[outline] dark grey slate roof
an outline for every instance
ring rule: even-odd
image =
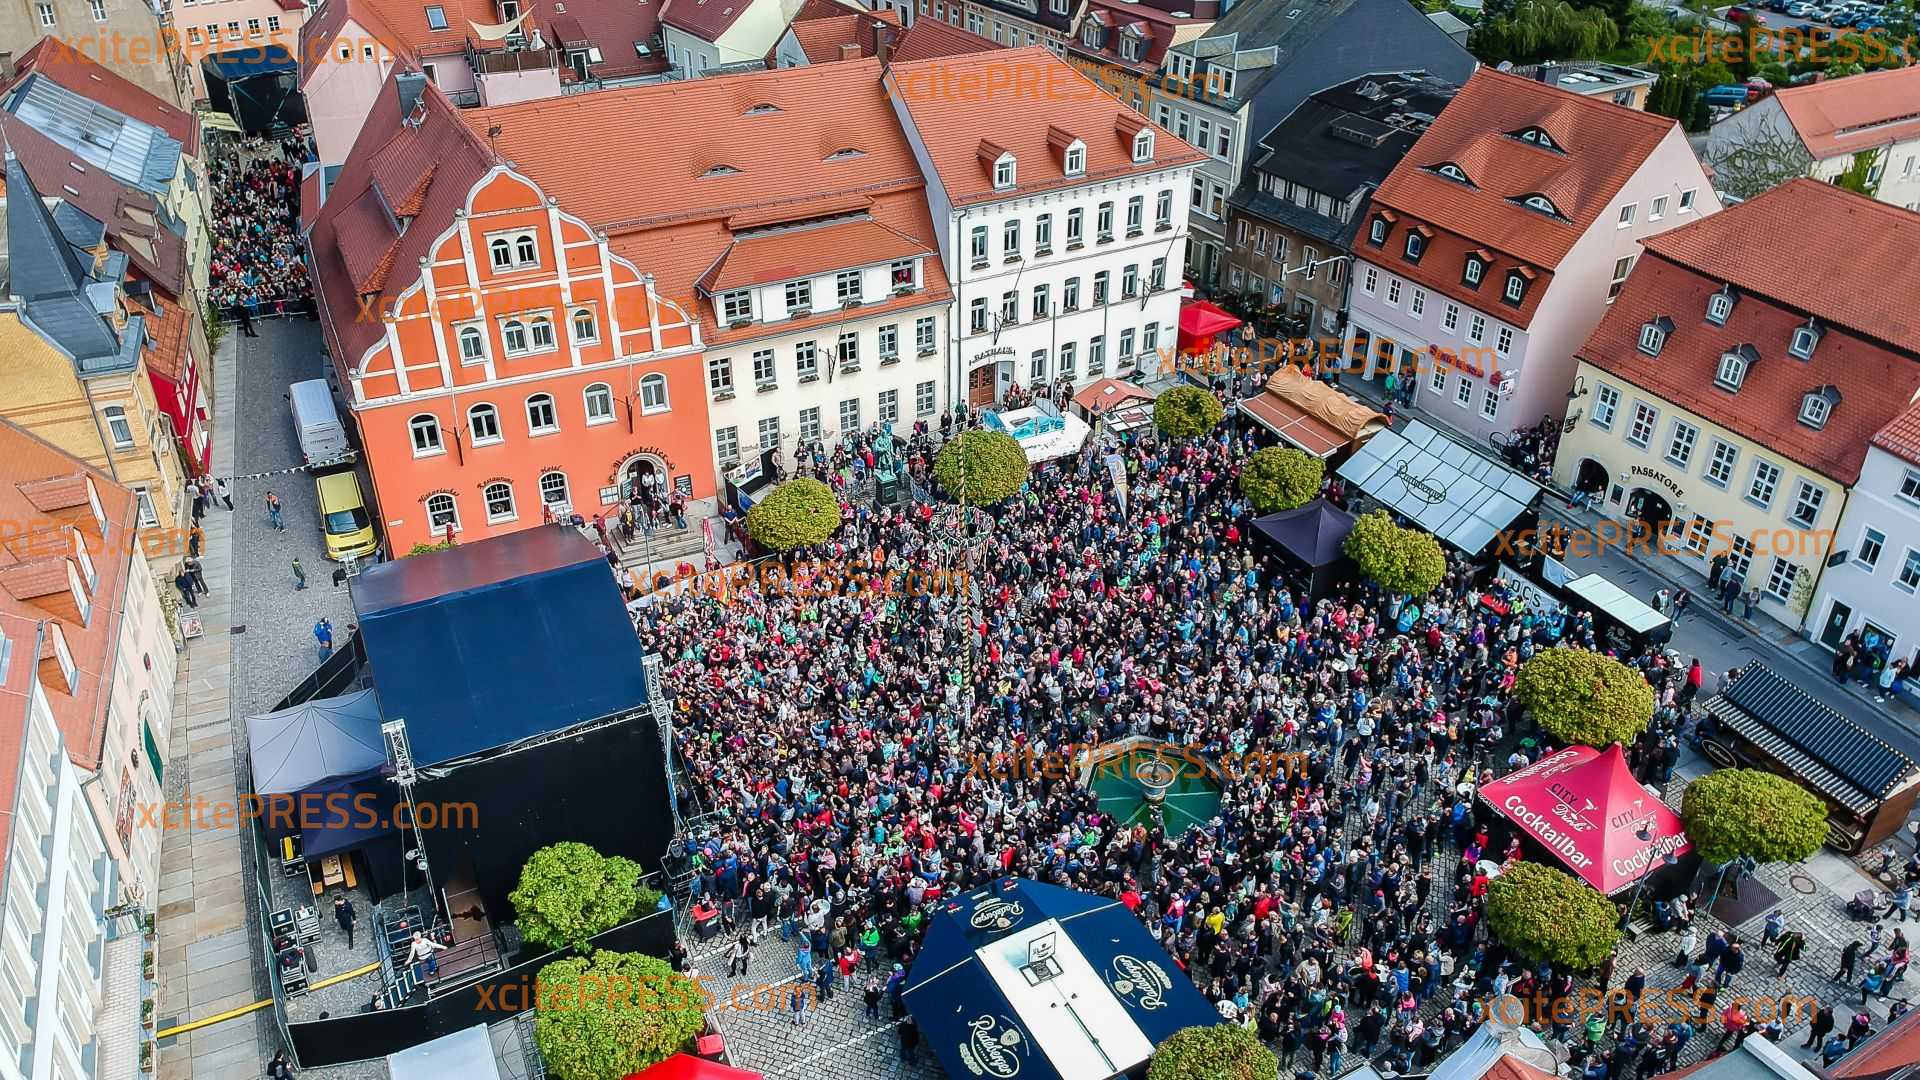
[[[114,312],[117,287],[126,272],[127,258],[123,252],[109,252],[97,272],[85,246],[73,243],[102,233],[102,224],[68,204],[50,210],[28,178],[26,170],[10,159],[6,174],[6,250],[11,275],[10,292],[20,298],[24,322],[70,357],[83,377],[133,369],[145,340],[144,317],[132,316],[124,329],[116,333],[109,316]]]
[[[1753,724],[1740,732],[1773,754],[1784,748],[1794,751],[1874,801],[1885,797],[1920,772],[1919,764],[1756,660],[1719,698]]]
[[[1261,138],[1267,152],[1255,159],[1253,168],[1343,200],[1362,187],[1377,188],[1457,93],[1458,85],[1420,71],[1372,73],[1315,92]]]
[[[1289,201],[1264,193],[1249,185],[1242,185],[1229,200],[1230,205],[1259,217],[1344,250],[1350,248],[1354,224],[1321,215]]]

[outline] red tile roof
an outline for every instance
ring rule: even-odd
[[[1920,67],[1911,66],[1781,88],[1774,93],[1782,109],[1814,159],[1823,159],[1920,137]]]
[[[745,12],[750,4],[757,2],[773,2],[773,0],[668,0],[660,20],[677,29],[685,31],[706,42],[716,42]]]
[[[552,21],[552,39],[559,40],[561,20],[571,20],[588,41],[602,50],[603,62],[589,66],[590,75],[603,80],[663,72],[668,67],[663,50],[652,48],[651,42],[659,35],[663,0],[564,0],[564,14],[556,13]],[[643,59],[634,48],[635,44],[648,44],[652,54]],[[568,81],[575,81],[571,68],[563,64],[562,77]]]
[[[1002,49],[1000,44],[933,18],[921,18],[914,21],[900,40],[892,56],[892,63],[902,63]]]
[[[1192,28],[1187,37],[1196,36],[1213,22],[1212,18],[1178,17],[1152,7],[1120,0],[1093,0],[1087,7],[1086,17],[1110,29],[1099,48],[1089,47],[1081,34],[1075,34],[1068,41],[1069,52],[1141,74],[1149,74],[1159,69],[1167,51],[1175,43],[1182,29]],[[1135,27],[1146,46],[1137,62],[1123,59],[1120,50],[1121,34],[1127,27]]]
[[[1113,378],[1102,378],[1083,389],[1074,396],[1074,404],[1087,411],[1108,410],[1128,402],[1137,401],[1149,402],[1155,399],[1154,393],[1136,384]]]
[[[698,282],[708,294],[783,281],[849,267],[848,258],[858,257],[860,264],[871,265],[933,253],[931,246],[863,215],[755,233],[736,239]]]
[[[1871,444],[1913,464],[1920,465],[1920,405],[1916,405],[1897,417],[1874,436]]]
[[[1801,178],[1770,190],[1738,206],[1740,214],[1723,221],[1724,211],[1647,239],[1643,246],[1749,291],[1777,300],[1907,351],[1920,351],[1920,304],[1915,304],[1913,258],[1920,245],[1920,215],[1819,181]],[[1781,258],[1776,243],[1756,243],[1754,237],[1769,237],[1785,244],[1792,257]]]
[[[1675,121],[1482,67],[1478,69],[1378,189],[1373,202],[1432,223],[1434,227],[1542,269],[1554,269],[1665,137],[1676,129]],[[1537,126],[1565,151],[1560,154],[1509,136]],[[1533,194],[1545,195],[1565,216],[1564,222],[1515,202]],[[1466,185],[1428,171],[1444,163],[1455,163],[1473,183]]]
[[[1131,130],[1150,125],[1074,67],[1041,46],[894,64],[888,76],[889,90],[902,101],[952,204],[956,207],[1088,184],[1202,162],[1208,156],[1157,126],[1152,161],[1136,164],[1131,157]],[[1067,177],[1047,140],[1050,126],[1060,127],[1086,142],[1087,156],[1085,176]],[[978,152],[984,135],[1017,157],[1017,186],[1005,192],[993,189],[991,165],[981,161]]]
[[[860,59],[878,55],[881,27],[892,27],[895,34],[899,33],[898,15],[888,10],[867,14],[851,14],[805,20],[796,19],[789,28],[810,64],[841,61],[843,46],[851,45],[858,49]]]
[[[1871,439],[1910,409],[1920,388],[1920,351],[1863,335],[1832,314],[1808,288],[1779,298],[1745,291],[1735,279],[1737,301],[1724,328],[1705,321],[1707,301],[1730,281],[1715,264],[1688,263],[1666,245],[1650,244],[1615,303],[1578,355],[1596,366],[1712,422],[1749,435],[1781,455],[1849,486],[1857,480]],[[1794,194],[1800,181],[1706,219],[1704,223],[1749,237],[1761,235],[1773,211],[1765,202],[1781,191],[1798,207],[1800,228],[1827,233],[1819,199]],[[1759,353],[1737,393],[1713,384],[1721,356],[1744,343]],[[1824,428],[1818,431],[1798,422],[1803,396],[1821,387],[1831,387],[1841,395]],[[1810,316],[1826,328],[1809,361],[1794,359],[1786,351],[1794,330],[1807,324]],[[1665,316],[1676,325],[1656,359],[1637,349],[1642,327]],[[1920,215],[1910,214],[1906,232],[1891,239],[1920,248]]]
[[[70,758],[83,769],[97,768],[102,750],[112,678],[132,558],[140,557],[130,539],[135,533],[136,505],[132,492],[14,424],[0,420],[0,519],[14,524],[12,534],[0,548],[0,614],[60,624],[78,674],[76,688],[44,683],[49,705],[62,732]],[[104,538],[84,499],[75,509],[45,511],[34,504],[48,479],[72,480],[90,476],[109,526]],[[91,595],[92,615],[84,622],[74,616],[67,586],[67,568],[73,528],[80,530],[98,577]]]
[[[1920,1011],[1910,1011],[1898,1021],[1870,1036],[1837,1062],[1825,1070],[1825,1075],[1833,1080],[1891,1080],[1898,1076],[1913,1076],[1915,1062],[1920,1062]]]
[[[199,157],[199,126],[192,114],[170,104],[104,66],[82,55],[79,49],[66,46],[64,39],[43,38],[18,58],[13,82],[0,82],[0,93],[31,73],[38,72],[58,84],[108,108],[161,129],[181,144],[188,157]]]

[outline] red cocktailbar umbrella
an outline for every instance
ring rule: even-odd
[[[630,1075],[626,1080],[764,1080],[761,1073],[732,1067],[681,1052],[641,1072]]]

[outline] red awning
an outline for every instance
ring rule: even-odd
[[[638,1073],[630,1075],[626,1080],[763,1080],[762,1074],[721,1064],[681,1052]]]
[[[1569,747],[1549,755],[1524,769],[1483,785],[1479,797],[1553,853],[1571,870],[1605,895],[1633,886],[1667,853],[1682,857],[1693,850],[1678,816],[1634,779],[1619,745],[1602,752],[1586,746]],[[1640,841],[1636,834],[1644,823],[1650,825],[1651,843]]]
[[[1230,331],[1241,325],[1241,320],[1208,301],[1196,300],[1182,305],[1179,318],[1178,347],[1182,353],[1211,350],[1214,336]]]

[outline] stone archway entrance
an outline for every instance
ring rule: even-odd
[[[1603,496],[1607,488],[1609,476],[1607,468],[1600,462],[1592,458],[1585,458],[1580,462],[1574,485],[1574,490],[1597,496]]]
[[[1652,536],[1673,526],[1673,509],[1666,497],[1650,489],[1635,488],[1629,494],[1625,505],[1633,537]]]
[[[671,478],[665,461],[655,454],[642,453],[631,456],[622,466],[619,473],[620,496],[623,502],[630,500],[636,492],[645,491],[654,492],[664,498],[671,488]]]

